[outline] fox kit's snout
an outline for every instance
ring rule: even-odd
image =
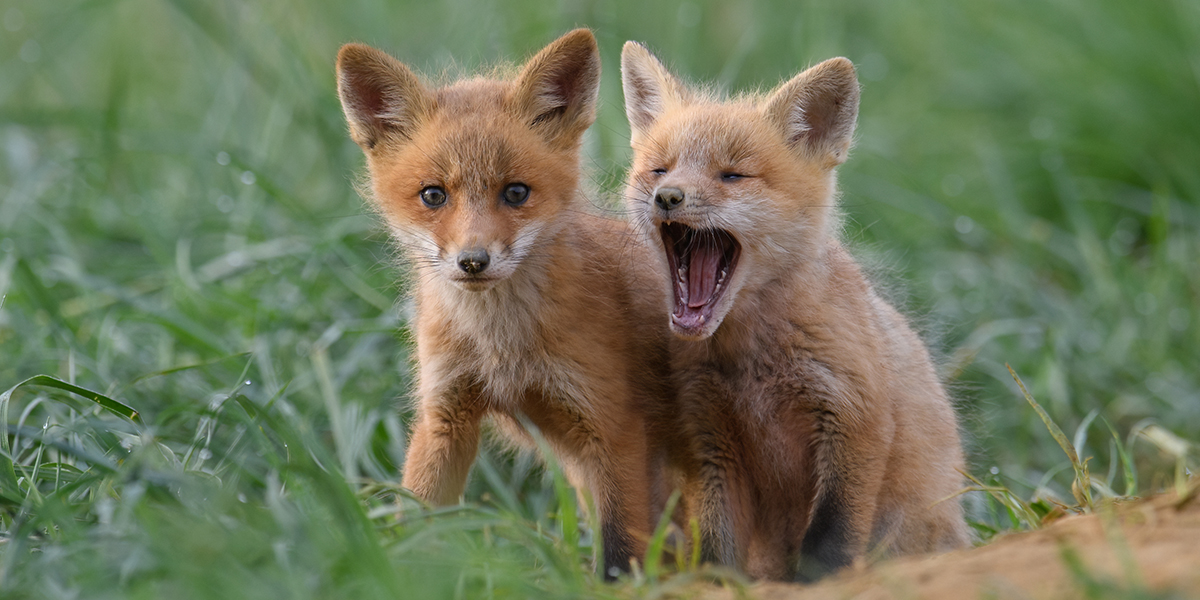
[[[693,186],[683,182],[672,182],[649,188],[653,206],[649,216],[664,250],[671,283],[672,307],[670,325],[675,334],[686,339],[702,339],[712,334],[722,321],[743,282],[736,274],[743,248],[737,237],[718,223],[711,211],[713,196],[707,198]],[[654,169],[653,178],[665,179],[666,169]]]
[[[489,253],[486,249],[477,247],[464,250],[459,253],[457,258],[460,269],[468,275],[473,276],[478,275],[486,269],[490,261]]]

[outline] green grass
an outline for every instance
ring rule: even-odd
[[[684,76],[741,89],[772,84],[823,58],[843,54],[857,63],[864,88],[857,146],[841,175],[847,236],[943,352],[980,484],[1010,491],[1036,515],[1024,519],[986,493],[969,494],[967,504],[981,533],[1032,525],[1060,503],[1077,505],[1071,488],[1085,459],[1095,498],[1168,489],[1195,467],[1200,421],[1200,94],[1200,5],[1179,0],[929,3],[711,1],[664,7],[605,2],[235,2],[227,0],[66,0],[0,4],[0,390],[22,384],[0,400],[9,429],[0,452],[0,597],[244,598],[629,596],[664,593],[692,577],[666,577],[654,566],[638,580],[606,587],[592,573],[592,537],[575,527],[574,500],[534,458],[487,447],[476,465],[464,507],[427,513],[397,491],[410,381],[404,287],[387,241],[352,190],[362,153],[349,141],[334,91],[332,62],[339,43],[358,40],[387,49],[422,72],[454,76],[506,59],[520,60],[574,25],[594,27],[605,59],[601,114],[584,145],[596,187],[616,195],[629,154],[616,65],[623,40],[644,40]],[[1026,400],[1005,365],[1010,364],[1051,420],[1073,435],[1074,464]]]

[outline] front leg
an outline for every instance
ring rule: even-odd
[[[603,550],[603,574],[606,581],[614,580],[620,573],[630,572],[632,562],[644,556],[649,530],[643,527],[631,528],[632,522],[637,519],[636,513],[647,513],[643,505],[648,505],[649,495],[639,493],[645,490],[638,489],[636,482],[627,482],[633,486],[607,485],[598,486],[595,493]]]
[[[893,431],[890,422],[882,419],[850,418],[836,411],[822,410],[818,415],[817,465],[819,486],[810,523],[801,544],[800,559],[796,573],[797,581],[810,582],[849,565],[866,551],[875,516]]]
[[[648,542],[657,524],[651,515],[661,512],[663,506],[652,506],[653,491],[662,485],[665,474],[662,470],[660,461],[649,453],[644,422],[630,423],[605,450],[606,457],[601,462],[601,482],[597,487],[596,498],[604,546],[605,577],[614,577],[613,568],[628,572],[632,560],[644,560]]]
[[[640,560],[644,557],[647,543],[653,531],[651,499],[653,490],[658,484],[657,478],[663,477],[648,454],[643,422],[628,422],[619,427],[609,428],[605,435],[586,435],[577,460],[571,461],[566,473],[578,489],[587,489],[599,522],[599,532],[603,548],[603,575],[606,580],[611,580],[621,573],[629,573],[633,560]],[[582,425],[577,425],[576,432],[581,429]]]
[[[709,430],[696,435],[698,468],[698,481],[689,485],[691,500],[688,504],[694,507],[700,528],[700,557],[703,562],[732,567],[739,567],[744,550],[745,536],[739,536],[735,517],[736,471],[732,462],[732,453],[728,445],[728,436],[719,430]]]
[[[426,502],[435,505],[447,505],[456,503],[463,492],[470,467],[477,453],[480,435],[480,424],[483,414],[480,397],[473,388],[453,387],[438,394],[423,396],[418,407],[418,413],[406,458],[402,485]]]
[[[537,395],[526,401],[526,413],[561,458],[568,479],[581,493],[581,499],[591,500],[587,508],[598,515],[598,531],[603,547],[603,576],[610,581],[622,572],[630,572],[631,560],[640,560],[644,555],[647,543],[653,530],[651,500],[652,492],[660,483],[659,461],[650,456],[645,421],[639,412],[616,402],[585,401],[570,397],[551,397]],[[623,389],[602,388],[603,393],[595,396],[618,399],[630,397]]]

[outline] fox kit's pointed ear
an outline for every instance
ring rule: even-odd
[[[522,69],[509,100],[511,109],[554,146],[571,146],[578,144],[580,136],[594,122],[600,79],[600,58],[595,37],[588,29],[576,29],[562,36],[535,55]]]
[[[691,95],[687,88],[651,53],[644,46],[629,40],[624,46],[622,53],[622,82],[627,116],[631,126],[632,141],[636,142],[665,112],[673,107],[689,103]]]
[[[360,44],[346,44],[339,51],[337,62],[337,80],[339,97],[350,128],[351,138],[365,150],[371,150],[384,137],[397,136],[403,139],[411,138],[417,126],[431,111],[432,102],[428,93],[413,73],[401,63],[382,51]]]
[[[853,65],[848,59],[839,57],[828,60],[806,70],[780,86],[767,99],[763,107],[764,114],[778,126],[790,146],[800,150],[813,159],[828,163],[830,167],[841,164],[846,160],[854,132],[859,103],[859,87]]]

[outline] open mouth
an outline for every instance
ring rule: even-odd
[[[740,255],[740,245],[727,231],[716,229],[699,230],[677,222],[661,224],[660,230],[672,276],[673,302],[672,320],[677,328],[686,332],[698,333],[713,317],[714,309],[726,291]]]

